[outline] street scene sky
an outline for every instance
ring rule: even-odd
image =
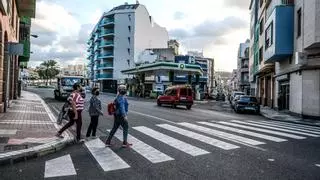
[[[184,54],[191,50],[203,51],[205,56],[215,59],[215,70],[231,71],[236,68],[239,43],[245,42],[249,35],[249,24],[250,20],[249,11],[249,0],[170,0],[140,0],[139,3],[145,5],[157,24],[166,28],[171,39],[176,39],[181,43],[180,52]],[[114,7],[128,2],[130,4],[137,2],[134,0],[92,0],[88,1],[80,0],[37,0],[36,18],[32,22],[32,26],[31,33],[40,36],[37,38],[32,38],[31,57],[30,66],[38,66],[43,60],[54,59],[59,61],[61,66],[77,63],[86,63],[86,43],[90,33],[97,22],[104,12],[108,11]]]

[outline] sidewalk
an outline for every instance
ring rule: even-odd
[[[261,106],[260,111],[262,116],[263,116],[269,119],[279,121],[293,122],[296,123],[307,124],[315,126],[320,126],[320,121],[308,119],[304,119],[300,117],[290,115],[290,114],[284,112],[278,111],[275,110],[269,107],[265,107]]]
[[[0,114],[0,164],[13,163],[20,160],[24,160],[54,152],[64,147],[65,145],[74,141],[74,139],[71,133],[66,131],[63,135],[63,139],[56,138],[54,135],[60,127],[55,123],[56,119],[47,105],[38,95],[30,92],[22,91],[20,99],[13,101],[11,106],[6,113]]]

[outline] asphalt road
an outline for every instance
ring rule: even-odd
[[[130,135],[129,139],[134,145],[130,148],[121,148],[122,135],[119,131],[119,140],[114,136],[112,148],[106,148],[103,144],[108,134],[107,129],[111,129],[113,121],[111,117],[107,115],[100,118],[99,123],[98,139],[88,141],[84,144],[72,145],[54,154],[11,165],[0,167],[0,180],[13,179],[134,179],[229,179],[309,179],[320,179],[320,155],[319,151],[320,145],[320,128],[295,124],[274,122],[257,115],[238,114],[219,111],[211,111],[196,105],[190,111],[183,108],[173,109],[169,107],[158,107],[152,102],[130,99],[129,115]],[[53,89],[29,89],[45,99],[56,115],[63,103],[53,100]],[[87,112],[84,112],[82,133],[84,135],[90,121]],[[106,104],[114,98],[109,95],[101,95],[101,99],[104,104],[102,110],[106,113]]]

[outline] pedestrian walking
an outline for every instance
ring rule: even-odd
[[[128,112],[128,102],[126,96],[125,98],[126,92],[126,86],[122,85],[120,85],[118,90],[118,94],[115,100],[114,101],[115,107],[114,122],[113,127],[106,141],[106,146],[109,147],[111,146],[111,140],[114,135],[119,127],[120,126],[122,127],[123,131],[123,142],[122,147],[128,147],[133,145],[127,142],[128,130],[128,120],[127,116]]]
[[[70,127],[75,123],[76,123],[76,134],[77,134],[76,138],[77,142],[81,142],[82,141],[81,137],[82,117],[82,112],[84,108],[84,100],[81,95],[80,93],[81,89],[82,89],[80,84],[79,83],[75,83],[73,86],[73,91],[70,95],[67,100],[70,104],[71,108],[69,110],[68,115],[70,120],[65,126],[60,129],[56,135],[57,137],[64,138],[61,135],[66,129]]]
[[[90,100],[89,110],[89,114],[91,118],[91,121],[89,126],[87,130],[86,137],[87,138],[89,138],[91,134],[93,138],[96,138],[96,132],[98,124],[99,116],[104,114],[103,113],[101,110],[102,109],[101,105],[101,101],[98,99],[99,93],[99,88],[95,87],[92,90],[92,96]],[[92,131],[92,135],[91,133]]]

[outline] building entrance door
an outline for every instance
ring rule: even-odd
[[[290,90],[290,86],[288,81],[284,82],[283,81],[280,85],[279,90],[279,96],[280,94],[279,101],[280,101],[279,104],[279,109],[282,110],[289,110],[289,106]]]

